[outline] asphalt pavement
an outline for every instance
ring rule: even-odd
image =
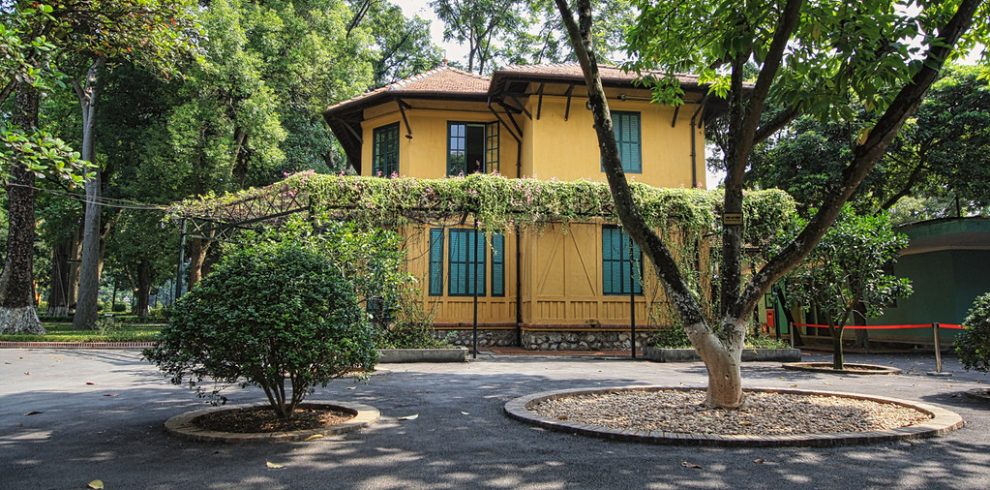
[[[81,489],[97,478],[109,489],[466,488],[545,489],[582,488],[919,488],[990,489],[990,406],[959,395],[964,390],[988,386],[990,376],[964,372],[952,357],[945,361],[951,377],[926,377],[934,362],[929,355],[849,355],[849,362],[872,362],[900,367],[906,371],[898,376],[843,376],[785,371],[774,363],[747,363],[743,375],[747,386],[810,388],[884,395],[936,404],[960,413],[968,423],[964,429],[932,440],[837,448],[695,448],[608,441],[541,430],[507,418],[501,411],[505,401],[524,394],[561,388],[648,384],[702,386],[706,377],[702,363],[660,364],[641,361],[550,357],[486,356],[470,363],[382,365],[388,371],[364,381],[338,380],[316,391],[311,398],[365,403],[381,409],[382,419],[371,428],[355,433],[308,442],[229,445],[181,441],[165,433],[162,423],[169,417],[204,405],[192,390],[170,384],[135,351],[45,350],[1,349],[0,362],[0,489]],[[262,401],[259,389],[228,389],[230,403]]]

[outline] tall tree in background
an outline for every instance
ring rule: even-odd
[[[96,115],[100,94],[100,78],[106,66],[128,61],[142,63],[168,74],[176,69],[181,60],[187,59],[193,48],[191,37],[195,28],[194,15],[196,4],[187,0],[114,0],[109,2],[82,1],[76,10],[67,11],[62,20],[62,27],[65,31],[65,55],[84,67],[83,76],[72,83],[82,113],[82,159],[94,163],[94,138]],[[85,181],[86,201],[83,229],[79,292],[73,326],[78,329],[95,328],[100,280],[100,265],[102,254],[100,213],[101,170],[95,167],[87,176]]]
[[[430,3],[439,19],[444,23],[444,41],[453,40],[461,44],[468,43],[467,71],[482,74],[492,70],[491,63],[506,52],[508,44],[527,33],[531,22],[530,7],[527,3],[516,0],[435,0]]]
[[[843,207],[883,154],[959,45],[963,50],[990,39],[990,9],[984,0],[964,0],[922,4],[916,9],[895,9],[888,1],[842,2],[792,0],[739,3],[727,0],[700,0],[681,2],[637,0],[640,17],[628,32],[628,48],[635,61],[628,66],[649,76],[658,67],[664,75],[653,86],[656,101],[680,104],[682,91],[673,74],[678,71],[695,71],[716,95],[727,97],[729,106],[721,246],[719,315],[715,322],[707,320],[699,301],[699,293],[691,289],[666,243],[648,227],[634,202],[619,159],[609,108],[597,63],[593,35],[592,9],[589,0],[577,0],[577,19],[567,0],[555,0],[585,76],[605,173],[624,228],[649,257],[663,283],[668,298],[679,313],[689,337],[708,369],[707,406],[737,409],[744,401],[740,372],[741,356],[748,322],[758,301],[775,282],[802,262],[834,222]],[[853,96],[878,117],[860,136],[833,194],[826,196],[796,238],[769,259],[743,286],[743,193],[746,171],[753,148],[802,112],[827,117],[838,107],[848,107]],[[756,64],[755,82],[748,88],[744,83],[748,63]],[[786,110],[767,114],[768,99]]]
[[[374,39],[376,51],[373,55],[374,85],[380,86],[424,72],[440,65],[443,58],[443,51],[431,41],[429,21],[417,16],[407,18],[400,7],[386,0],[352,0],[351,4],[354,17],[348,26],[348,33],[359,27],[366,27]]]
[[[866,177],[852,199],[859,213],[887,212],[903,198],[913,196],[902,209],[920,201],[930,204],[923,213],[915,215],[914,220],[978,212],[990,206],[990,81],[979,78],[979,67],[948,66],[942,77],[926,95],[916,114],[910,117],[874,170]],[[804,212],[833,192],[863,130],[873,123],[871,116],[861,105],[854,104],[848,115],[838,120],[821,120],[811,115],[799,117],[778,135],[757,146],[754,150],[747,176],[752,185],[763,188],[778,187],[787,191],[798,200]]]
[[[0,333],[15,332],[42,333],[43,329],[37,316],[33,294],[35,223],[35,182],[38,175],[51,174],[60,179],[76,177],[83,166],[78,154],[74,152],[61,140],[38,128],[39,100],[43,92],[49,90],[59,75],[53,64],[52,52],[56,47],[52,40],[55,29],[59,25],[52,6],[43,2],[4,2],[0,15],[0,71],[1,75],[0,104],[5,105],[13,95],[10,117],[0,120],[0,173],[6,180],[8,230],[6,242],[6,256],[0,280]]]

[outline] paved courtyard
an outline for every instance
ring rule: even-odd
[[[934,364],[929,356],[848,356],[850,360],[891,364],[906,370],[901,376],[851,377],[783,371],[774,363],[746,364],[743,377],[749,386],[813,388],[885,395],[937,404],[960,413],[969,424],[964,429],[935,440],[828,449],[732,449],[671,447],[607,441],[539,430],[509,419],[501,413],[505,400],[532,392],[573,387],[630,384],[703,385],[705,368],[700,364],[658,364],[639,361],[528,357],[489,357],[465,364],[382,365],[389,371],[363,382],[341,379],[314,393],[313,398],[361,402],[380,408],[383,418],[371,428],[352,434],[299,443],[228,445],[185,442],[166,435],[161,423],[171,416],[203,405],[191,390],[170,385],[134,351],[1,350],[0,358],[0,489],[81,489],[92,479],[102,479],[108,489],[305,488],[784,488],[990,488],[990,407],[960,396],[959,392],[989,383],[989,376],[963,372],[953,358],[945,363],[953,377],[935,378],[924,375]],[[230,402],[259,401],[260,391],[230,389]],[[266,462],[284,465],[279,469],[268,469]]]

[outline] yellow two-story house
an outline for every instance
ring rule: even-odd
[[[665,300],[656,280],[622,230],[614,225],[592,221],[538,230],[520,229],[484,236],[468,222],[413,227],[405,231],[409,270],[421,279],[424,306],[432,313],[435,328],[453,332],[456,341],[467,342],[476,312],[481,345],[519,345],[532,349],[628,349],[634,316],[639,340],[670,320],[657,317],[655,305]],[[605,181],[582,72],[578,64],[511,66],[494,72],[490,79],[445,66],[383,87],[329,107],[323,114],[356,172],[364,176],[438,178],[454,178],[476,172],[498,173],[509,178]],[[723,108],[706,98],[695,77],[681,76],[685,103],[677,107],[650,103],[650,92],[637,84],[635,76],[612,67],[601,67],[626,177],[652,186],[688,188],[704,186],[705,164],[703,121]]]

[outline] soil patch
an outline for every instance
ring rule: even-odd
[[[269,433],[316,429],[342,424],[355,417],[355,414],[331,408],[304,406],[297,409],[292,419],[288,420],[279,419],[270,407],[250,407],[238,409],[212,412],[193,419],[192,423],[199,428],[213,431],[237,433]]]
[[[657,431],[694,434],[733,435],[789,435],[880,431],[899,428],[931,420],[930,415],[915,409],[891,403],[842,397],[768,392],[748,392],[746,405],[738,410],[704,409],[705,394],[703,390],[668,390],[646,391],[627,390],[611,392],[569,395],[541,400],[528,406],[528,410],[547,418],[579,424],[587,424],[622,430]]]

